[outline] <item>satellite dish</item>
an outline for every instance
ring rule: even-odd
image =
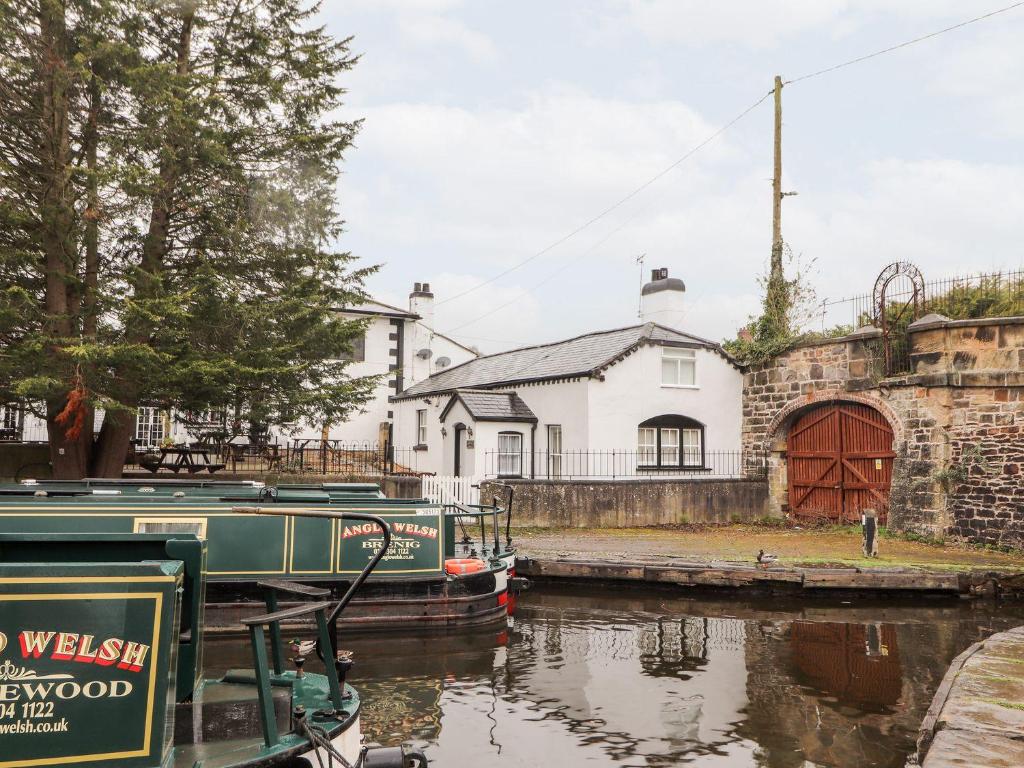
[[[416,352],[416,357],[423,359],[429,359],[433,354],[431,349],[427,348],[423,348]]]
[[[435,360],[435,365],[440,368],[444,368],[450,366],[451,362],[450,358],[443,356]]]

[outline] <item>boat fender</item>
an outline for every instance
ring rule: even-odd
[[[419,751],[407,751],[402,747],[371,747],[366,749],[361,764],[361,768],[426,768],[428,764],[426,757]]]
[[[444,566],[446,574],[453,575],[465,575],[480,572],[486,569],[486,563],[482,560],[474,558],[456,558],[445,560]]]

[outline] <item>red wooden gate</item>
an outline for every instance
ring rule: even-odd
[[[791,428],[787,441],[787,453],[790,512],[798,517],[821,518],[840,522],[857,520],[862,509],[873,508],[878,511],[881,524],[886,520],[894,454],[892,429],[881,414],[868,406],[852,403],[841,403],[820,406],[803,415]]]

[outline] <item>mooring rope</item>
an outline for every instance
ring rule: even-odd
[[[361,768],[365,751],[361,751],[360,755],[355,764],[350,763],[332,744],[329,736],[324,728],[310,724],[304,715],[299,721],[303,731],[313,747],[313,752],[320,768],[325,768],[319,750],[323,749],[327,754],[328,761],[326,768],[333,768],[335,758],[342,768]]]

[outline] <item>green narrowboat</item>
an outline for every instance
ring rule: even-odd
[[[189,533],[0,534],[0,768],[89,764],[121,768],[310,768],[314,765],[353,768],[423,768],[425,756],[398,748],[366,747],[361,741],[359,693],[345,681],[352,654],[338,650],[337,618],[388,549],[387,523],[376,516],[336,511],[329,514],[354,518],[351,522],[379,525],[385,544],[336,603],[322,601],[245,618],[252,656],[252,667],[231,669],[213,680],[203,676],[203,645],[206,542]],[[312,617],[315,640],[291,641],[292,658],[286,659],[281,624],[301,614]]]
[[[374,525],[296,512],[326,510],[373,514],[387,521],[392,538],[391,547],[340,621],[351,629],[399,629],[446,628],[505,620],[508,612],[509,586],[523,583],[514,578],[515,551],[509,538],[509,503],[469,507],[438,504],[425,499],[387,499],[374,484],[265,485],[250,481],[165,481],[87,480],[25,482],[0,486],[0,533],[190,533],[207,542],[207,632],[238,632],[253,603],[264,603],[270,608],[338,597],[381,548],[383,538]],[[300,583],[309,588],[301,594],[279,589],[281,580]],[[275,512],[269,515],[247,514],[258,510]]]

